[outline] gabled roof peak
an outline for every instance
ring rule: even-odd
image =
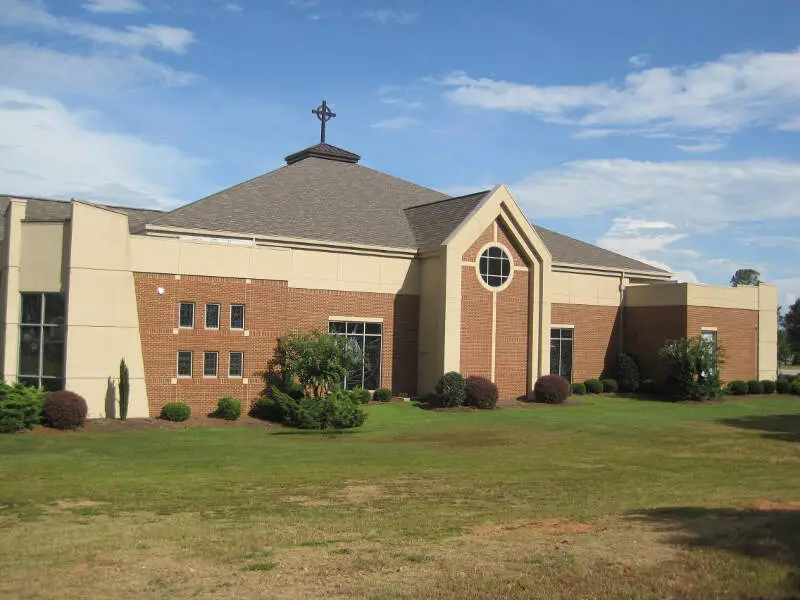
[[[291,165],[308,158],[317,158],[348,163],[358,163],[361,157],[356,154],[335,146],[325,143],[321,143],[304,149],[285,157],[287,164]]]

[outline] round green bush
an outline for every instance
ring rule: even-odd
[[[789,394],[791,391],[791,383],[787,378],[780,377],[775,381],[776,389],[777,393],[784,394]]]
[[[587,392],[587,388],[584,383],[576,382],[571,385],[571,390],[573,394],[580,395],[585,395]]]
[[[374,392],[373,396],[373,400],[377,402],[386,403],[391,402],[393,395],[391,390],[387,388],[380,388]]]
[[[599,379],[593,378],[585,381],[584,384],[586,388],[588,393],[593,394],[599,394],[603,392],[603,384]]]
[[[632,393],[638,391],[640,384],[640,373],[638,365],[636,361],[632,356],[625,353],[620,353],[617,357],[616,364],[614,369],[615,377],[619,385],[619,391],[626,393]]]
[[[618,384],[616,380],[611,378],[600,379],[603,387],[603,393],[614,393],[618,391]]]
[[[436,391],[439,401],[441,407],[457,407],[464,404],[466,397],[466,382],[463,376],[457,372],[448,372],[442,376],[436,385]]]
[[[242,410],[241,400],[231,397],[226,397],[218,400],[218,405],[216,415],[220,418],[231,421],[235,421],[241,416]]]
[[[566,379],[558,375],[547,375],[541,377],[536,381],[533,391],[528,395],[528,400],[540,403],[553,404],[563,404],[568,398],[570,391],[570,384]]]
[[[797,378],[792,382],[790,390],[792,394],[796,395],[800,395],[800,378]]]
[[[733,395],[746,395],[748,392],[748,384],[745,382],[740,380],[736,380],[728,383],[728,388],[732,396]]]
[[[776,382],[771,380],[762,380],[761,383],[764,394],[771,394],[775,393],[776,389]]]
[[[654,379],[648,378],[641,381],[639,391],[644,394],[658,394],[659,390],[658,385]]]
[[[41,415],[43,399],[47,392],[18,383],[12,386],[0,381],[0,433],[14,433],[30,429],[41,423]]]
[[[44,399],[42,409],[42,421],[44,425],[58,429],[66,430],[79,428],[83,426],[88,412],[88,407],[85,399],[73,392],[63,390],[50,393]]]
[[[164,405],[161,412],[160,418],[166,420],[176,422],[183,422],[189,419],[191,415],[191,409],[187,404],[180,402],[171,402]]]
[[[370,392],[360,387],[356,387],[350,392],[352,396],[358,403],[363,404],[368,404],[372,400],[372,396]]]
[[[760,381],[756,380],[749,380],[747,383],[748,394],[753,395],[758,395],[763,394],[763,387]]]
[[[497,385],[486,378],[477,376],[470,376],[466,382],[466,395],[465,404],[469,406],[473,406],[480,409],[492,409],[496,406],[498,399],[498,390]]]

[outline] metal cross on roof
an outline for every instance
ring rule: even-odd
[[[331,110],[324,99],[321,105],[311,112],[316,115],[321,122],[321,143],[325,143],[326,122],[337,116]]]

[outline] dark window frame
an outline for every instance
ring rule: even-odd
[[[194,302],[182,301],[179,304],[179,322],[178,324],[180,329],[193,329],[195,324],[196,308]],[[183,325],[183,306],[191,306],[192,311],[191,318],[191,325]]]
[[[191,379],[193,376],[193,351],[183,350],[185,351],[178,351],[176,359],[176,372],[178,378],[187,379]],[[181,374],[181,354],[189,354],[189,374]]]
[[[221,325],[221,303],[206,303],[205,308],[205,329],[212,330],[219,330]],[[209,326],[209,307],[216,307],[216,326]]]
[[[243,378],[244,372],[244,351],[229,351],[228,374],[228,378],[237,379]],[[233,362],[233,355],[240,355],[240,360],[239,367],[240,369],[239,374],[233,374],[231,369]]]
[[[17,377],[20,382],[27,384],[33,384],[37,387],[52,390],[64,389],[65,375],[67,333],[66,320],[67,308],[65,295],[60,292],[20,292],[19,344],[17,356],[18,360]],[[23,367],[23,359],[24,329],[37,329],[38,344],[37,373],[27,373]],[[61,358],[56,374],[45,374],[46,356],[45,348],[47,344],[61,345]],[[33,298],[39,296],[38,318],[34,320],[26,320],[25,308],[26,302],[26,297]],[[48,315],[52,317],[49,307],[51,301],[57,298],[58,302],[54,304],[61,309],[54,318],[48,319]]]
[[[483,284],[493,291],[498,291],[506,287],[510,282],[513,276],[514,265],[509,252],[506,248],[499,244],[493,243],[486,247],[480,254],[478,258],[477,265],[478,274]]]
[[[203,356],[203,378],[210,379],[214,379],[218,378],[219,374],[219,351],[204,351]],[[214,362],[214,375],[207,375],[207,361],[208,357],[213,355],[215,357]]]
[[[550,364],[550,374],[560,375],[572,383],[572,379],[574,370],[574,356],[575,334],[574,327],[551,327],[550,344],[551,351]],[[569,346],[569,361],[568,370],[562,359],[565,346]],[[556,355],[553,354],[554,343],[558,346]],[[557,364],[554,366],[554,358],[557,357]]]
[[[244,330],[245,328],[246,317],[245,304],[232,304],[230,308],[230,330]],[[241,327],[234,326],[234,317],[233,313],[235,308],[241,308]]]
[[[346,389],[353,389],[358,386],[371,390],[380,388],[382,384],[383,349],[383,322],[374,320],[347,320],[329,319],[329,333],[347,338],[358,346],[365,358],[361,364],[360,375],[355,373],[355,379],[347,375],[343,384]],[[368,341],[377,358],[377,365],[375,365],[374,374],[367,371],[373,371],[366,362],[367,347]],[[375,387],[366,387],[369,378],[374,378]]]

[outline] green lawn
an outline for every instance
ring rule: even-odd
[[[159,430],[0,437],[0,598],[444,598],[782,598],[800,594],[800,400],[796,397],[751,398],[712,405],[674,404],[589,396],[584,406],[504,409],[485,413],[423,411],[405,403],[371,407],[368,422],[359,432],[328,436],[261,427],[196,430]]]

